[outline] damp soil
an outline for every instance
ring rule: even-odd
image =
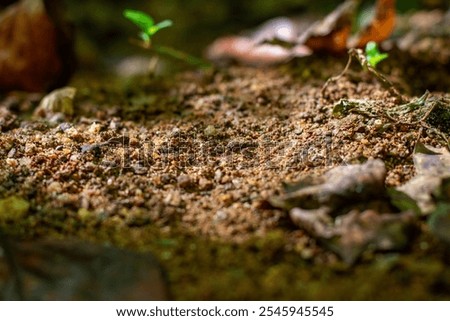
[[[10,235],[19,239],[76,238],[141,251],[150,251],[158,258],[166,272],[172,298],[186,300],[369,300],[415,300],[450,299],[450,278],[445,249],[429,232],[424,220],[420,223],[418,235],[405,251],[382,253],[367,251],[354,266],[345,266],[335,254],[322,248],[318,242],[291,222],[287,213],[270,207],[266,200],[283,192],[283,184],[296,181],[307,175],[319,175],[339,165],[362,163],[369,159],[382,159],[387,167],[386,186],[399,186],[414,176],[412,153],[417,141],[436,147],[445,147],[449,132],[448,120],[431,119],[428,125],[388,119],[382,111],[398,106],[398,100],[372,76],[355,63],[348,74],[332,83],[322,92],[324,82],[344,69],[346,57],[315,56],[270,68],[229,66],[212,70],[183,72],[165,77],[144,76],[129,80],[80,74],[71,84],[77,88],[73,115],[62,120],[45,119],[32,115],[42,96],[15,93],[2,97],[0,145],[0,199],[15,196],[27,202],[27,211],[1,219],[1,226]],[[449,78],[441,65],[394,54],[380,67],[409,99],[421,96],[427,89],[436,97],[448,99]],[[332,110],[341,99],[371,102],[370,113],[350,112],[337,116]]]

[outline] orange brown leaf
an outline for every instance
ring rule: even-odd
[[[378,43],[383,41],[389,38],[393,31],[395,26],[396,11],[395,4],[395,0],[378,0],[376,4],[375,13],[374,17],[370,24],[365,28],[359,32],[357,36],[349,42],[349,47],[356,47],[361,48],[365,46],[368,42],[373,41]]]
[[[350,35],[352,27],[352,22],[356,12],[359,2],[354,0],[347,0],[322,20],[315,23],[306,31],[300,36],[299,43],[303,43],[314,51],[324,51],[338,53],[345,52],[347,49],[347,41]]]

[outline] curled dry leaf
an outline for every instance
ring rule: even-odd
[[[340,53],[347,51],[347,41],[350,35],[352,27],[352,22],[358,6],[358,1],[351,0],[347,0],[328,15],[323,20],[319,21],[314,24],[300,36],[297,43],[303,43],[314,51],[324,51]]]
[[[303,45],[297,45],[291,48],[289,48],[278,45],[266,43],[260,43],[250,38],[239,36],[229,36],[227,37],[219,38],[209,46],[206,54],[208,59],[215,61],[221,61],[234,60],[243,64],[259,66],[262,65],[271,65],[285,62],[295,57],[301,57],[310,55],[312,52],[309,48]]]
[[[73,68],[74,62],[72,47],[73,39],[70,31],[56,12],[59,2],[55,0],[22,0],[6,8],[0,14],[0,91],[18,90],[33,91],[45,91],[66,82]],[[55,20],[48,14],[46,4],[55,12]]]
[[[389,37],[393,30],[395,21],[395,0],[378,0],[374,17],[369,26],[362,31],[353,40],[349,40],[352,32],[352,26],[360,0],[347,0],[324,18],[306,27],[306,23],[288,18],[276,18],[268,21],[247,36],[230,36],[217,39],[207,50],[207,58],[216,62],[232,60],[249,65],[271,65],[285,62],[295,57],[310,56],[313,52],[324,51],[332,53],[345,53],[349,47],[362,47],[369,41],[381,42]],[[281,42],[285,45],[269,43],[273,41]]]
[[[289,187],[287,193],[283,196],[269,200],[272,206],[284,209],[289,211],[290,217],[295,224],[323,243],[325,247],[339,255],[346,263],[353,264],[364,251],[369,248],[376,250],[397,250],[406,247],[410,239],[413,235],[415,216],[414,210],[408,210],[398,213],[397,208],[390,203],[384,183],[386,176],[385,164],[380,160],[369,160],[365,164],[357,165],[339,166],[334,168],[318,178],[309,178]]]
[[[285,17],[278,17],[270,20],[261,25],[256,31],[251,34],[251,38],[257,43],[262,43],[266,41],[278,40],[283,42],[290,43],[294,43],[298,36],[298,25],[292,19]]]
[[[283,196],[271,199],[270,202],[273,206],[289,210],[295,207],[299,207],[309,209],[313,209],[325,206],[332,210],[341,208],[343,206],[365,201],[382,196],[379,192],[383,190],[386,171],[384,163],[380,160],[369,160],[365,164],[357,165],[340,166],[332,169],[320,178],[308,178],[296,184],[298,188],[296,186],[290,187],[290,192]]]
[[[312,55],[312,50],[303,44],[295,44],[298,37],[300,24],[288,18],[280,17],[268,21],[259,27],[253,32],[246,36],[228,36],[220,38],[213,42],[208,48],[206,54],[208,59],[218,62],[223,61],[233,60],[243,64],[259,66],[266,65],[271,65],[286,62],[295,57],[302,57]],[[275,40],[289,45],[287,46],[269,43]]]
[[[413,156],[414,163],[417,175],[399,188],[397,189],[415,200],[423,215],[429,215],[436,207],[435,201],[433,193],[437,191],[442,185],[445,180],[450,178],[450,154],[446,148],[435,148],[418,143]]]
[[[409,211],[397,214],[381,214],[376,211],[369,209],[361,212],[358,210],[352,210],[346,214],[333,218],[326,213],[323,209],[313,210],[307,210],[295,208],[290,211],[290,216],[293,222],[323,243],[327,248],[340,256],[346,264],[351,264],[355,263],[359,256],[369,247],[374,250],[401,250],[408,246],[409,240],[414,233],[414,224],[415,216],[413,212]]]
[[[436,208],[436,210],[430,215],[430,219],[428,221],[429,226],[432,233],[439,239],[445,243],[450,247],[450,203],[440,203]]]
[[[386,40],[393,32],[395,25],[396,10],[395,7],[395,0],[377,0],[376,4],[374,17],[369,24],[354,37],[350,38],[354,18],[360,1],[356,0],[347,0],[333,11],[324,19],[311,26],[309,29],[300,36],[298,43],[303,43],[314,51],[324,51],[338,53],[346,52],[348,48],[363,48],[369,41],[380,42]]]

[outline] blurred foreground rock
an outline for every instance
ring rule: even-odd
[[[169,298],[162,271],[157,261],[149,254],[142,254],[116,248],[66,240],[16,243],[1,237],[0,242],[0,299],[5,300],[165,300]]]

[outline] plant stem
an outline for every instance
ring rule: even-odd
[[[168,56],[173,58],[190,64],[205,69],[209,68],[212,66],[210,64],[202,59],[193,56],[181,51],[174,49],[170,47],[153,45],[151,48],[153,50],[157,53],[159,54]]]

